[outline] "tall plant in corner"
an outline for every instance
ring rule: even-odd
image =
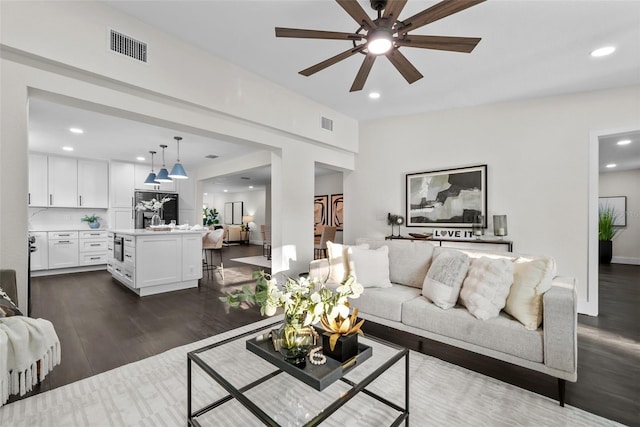
[[[599,227],[599,259],[601,264],[610,264],[612,257],[612,240],[619,231],[614,225],[617,215],[614,208],[607,205],[599,207],[599,219],[598,223]]]

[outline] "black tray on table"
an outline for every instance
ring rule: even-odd
[[[329,357],[326,358],[327,362],[322,365],[313,365],[307,360],[305,366],[300,366],[289,363],[285,360],[283,355],[274,350],[271,340],[257,341],[257,338],[253,338],[246,341],[246,348],[250,351],[276,366],[278,368],[319,391],[321,391],[332,383],[341,378],[352,369],[358,366],[372,355],[372,348],[362,343],[358,343],[358,354],[352,358],[343,363]]]

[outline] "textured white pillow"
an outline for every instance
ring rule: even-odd
[[[517,260],[514,265],[514,282],[511,288],[506,302],[505,311],[519,321],[529,330],[536,330],[542,322],[542,313],[543,306],[542,302],[543,294],[551,288],[551,282],[554,274],[555,266],[554,260],[550,258],[527,259],[522,258]]]
[[[329,261],[329,281],[340,283],[347,277],[350,271],[348,253],[349,246],[331,242],[327,242],[327,253]],[[369,248],[369,244],[363,244],[356,247],[367,249]]]
[[[423,284],[422,294],[439,307],[443,309],[447,309],[455,306],[463,281],[466,276],[469,266],[469,257],[465,254],[461,252],[453,250],[441,252],[433,261],[428,271]]]
[[[390,279],[389,260],[389,250],[386,245],[374,250],[357,247],[350,247],[348,250],[351,273],[355,278],[357,282],[366,288],[370,287],[387,288],[392,286]]]
[[[514,279],[514,267],[513,262],[507,259],[493,259],[485,257],[481,257],[473,260],[470,266],[466,279],[464,280],[460,295],[460,300],[472,315],[481,320],[487,320],[498,316],[501,309],[504,308],[509,291]]]

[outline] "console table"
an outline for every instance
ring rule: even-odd
[[[458,239],[436,238],[431,237],[427,238],[416,238],[409,236],[386,236],[384,240],[410,240],[438,242],[439,246],[448,247],[452,247],[464,249],[484,249],[513,252],[513,242],[509,240],[488,238],[474,239]]]

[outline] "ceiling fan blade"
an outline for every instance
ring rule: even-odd
[[[387,18],[391,17],[396,20],[405,6],[408,0],[388,0],[387,5],[384,11],[383,18]]]
[[[377,27],[373,22],[369,16],[359,4],[356,0],[336,0],[339,5],[360,25],[364,26],[367,29],[372,29]]]
[[[350,90],[352,92],[362,90],[367,79],[373,64],[377,56],[372,54],[367,54],[358,72]]]
[[[300,38],[321,39],[355,40],[357,41],[362,39],[363,35],[352,33],[340,32],[326,31],[302,29],[285,28],[277,27],[275,29],[276,37]]]
[[[386,54],[387,57],[395,67],[402,75],[410,85],[424,76],[408,61],[408,60],[405,56],[396,49],[393,49]]]
[[[326,60],[312,66],[299,72],[300,75],[309,76],[318,72],[330,66],[351,56],[363,50],[367,46],[364,44],[357,46]]]
[[[419,48],[440,50],[449,51],[468,53],[472,52],[476,45],[480,42],[481,38],[460,37],[412,35],[407,34],[401,39],[396,40],[395,44],[398,46],[403,46]]]
[[[398,31],[400,33],[406,33],[443,18],[456,13],[483,2],[487,0],[445,0],[404,20],[400,24]]]

